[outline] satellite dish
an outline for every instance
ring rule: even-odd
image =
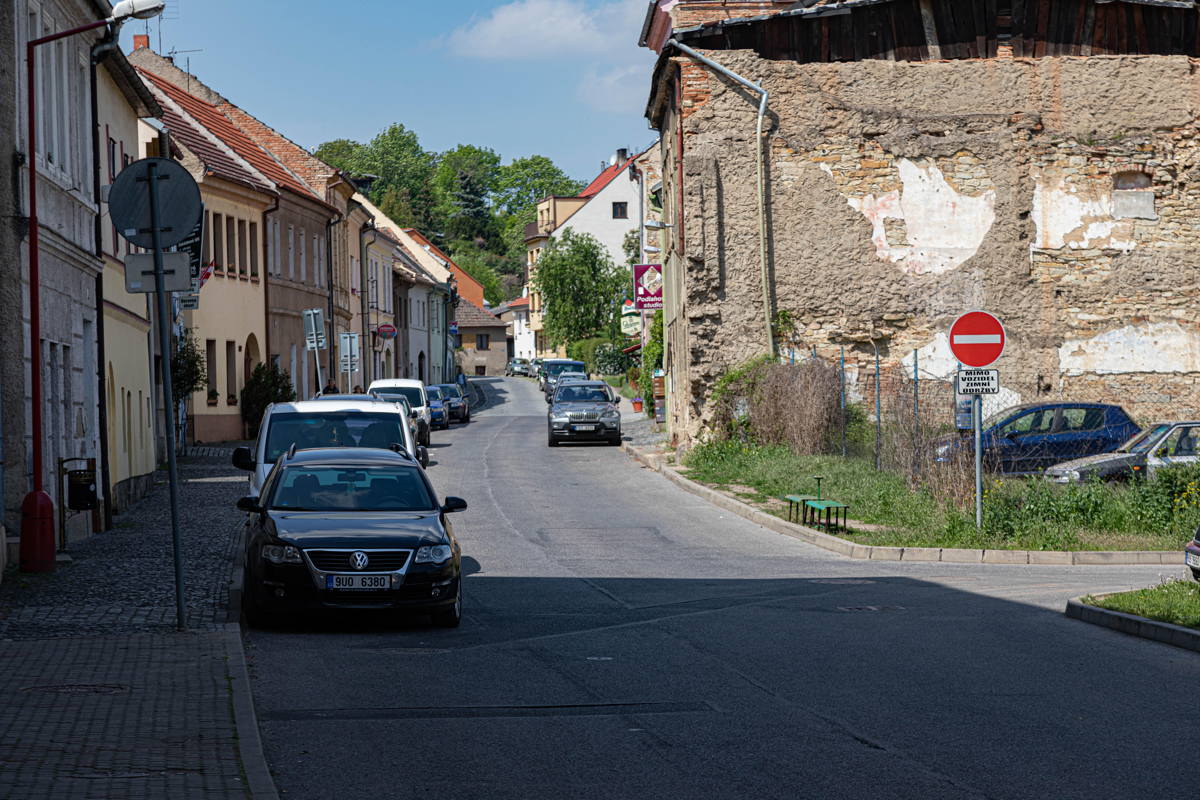
[[[614,155],[610,157],[609,162],[608,162],[610,167],[616,165],[617,161],[617,160],[615,153]]]

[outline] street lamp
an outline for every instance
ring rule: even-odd
[[[646,220],[643,225],[646,229],[657,230],[667,229],[673,227],[672,223],[667,223],[656,220]]]
[[[23,500],[20,545],[20,563],[23,571],[50,572],[55,566],[53,522],[54,518],[53,504],[43,485],[42,454],[42,372],[40,338],[40,262],[36,156],[37,132],[36,47],[106,26],[117,28],[128,19],[149,19],[161,13],[165,6],[164,0],[122,0],[114,6],[111,17],[75,28],[28,41],[26,46],[28,131],[26,147],[29,176],[29,272],[31,383],[32,407],[31,420],[33,488]]]

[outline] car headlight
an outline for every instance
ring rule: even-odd
[[[953,444],[948,443],[937,446],[936,453],[936,457],[941,458],[947,457],[951,452],[953,448]]]
[[[275,564],[302,564],[303,560],[300,551],[296,547],[288,545],[264,545],[262,548],[262,556],[265,560]]]
[[[604,411],[600,416],[601,419],[607,421],[619,421],[620,415],[618,411],[614,409]]]
[[[1079,471],[1075,470],[1070,470],[1065,472],[1064,476],[1067,480],[1072,481],[1079,481],[1081,477]]]
[[[421,563],[442,564],[449,560],[453,555],[453,551],[451,547],[447,545],[439,545],[435,546],[423,546],[418,549],[413,563]]]

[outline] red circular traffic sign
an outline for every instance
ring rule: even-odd
[[[950,329],[950,346],[955,357],[965,366],[976,368],[986,367],[995,362],[1003,352],[1006,338],[1005,330],[1000,320],[991,314],[983,311],[973,311],[964,314],[955,320]]]
[[[394,338],[397,334],[397,330],[393,325],[384,323],[378,326],[377,331],[378,335],[386,339]]]

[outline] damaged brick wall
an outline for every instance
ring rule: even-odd
[[[1005,320],[1010,344],[998,367],[1012,398],[1081,395],[1123,403],[1139,416],[1200,416],[1193,387],[1200,374],[1200,328],[1195,321],[1200,230],[1200,148],[1196,109],[1200,88],[1193,61],[1180,56],[1120,56],[909,63],[800,64],[764,60],[747,51],[709,52],[709,56],[771,91],[767,171],[774,306],[799,322],[794,345],[831,356],[846,346],[852,367],[865,374],[876,345],[892,365],[918,350],[925,373],[947,377],[955,369],[945,332],[954,315],[984,307]],[[668,357],[672,380],[671,418],[684,443],[702,432],[711,385],[727,368],[765,351],[765,333],[758,259],[754,133],[756,97],[682,58],[681,102],[663,118],[664,164],[672,164],[670,131],[681,126],[683,139],[682,219],[681,306],[667,325],[686,326]]]

